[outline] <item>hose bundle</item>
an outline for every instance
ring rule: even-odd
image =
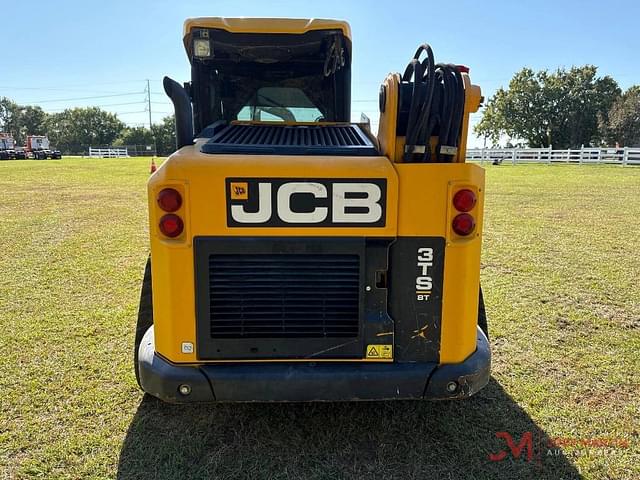
[[[428,44],[423,44],[417,50],[402,76],[403,89],[408,89],[411,97],[406,126],[404,161],[410,163],[433,162],[450,162],[457,152],[458,140],[462,124],[465,96],[462,76],[456,65],[444,64],[435,64],[432,49]],[[435,159],[431,153],[430,140],[433,135],[438,137]],[[426,57],[420,60],[424,51]]]

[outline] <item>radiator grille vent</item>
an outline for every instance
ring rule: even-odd
[[[357,337],[359,332],[359,281],[360,263],[358,255],[336,254],[266,254],[241,255],[233,254],[219,255],[209,255],[210,338],[294,338]]]
[[[203,153],[234,153],[257,154],[313,155],[378,155],[376,148],[358,125],[276,125],[254,124],[232,124],[224,127],[215,134],[202,148]]]

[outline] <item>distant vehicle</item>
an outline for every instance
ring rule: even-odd
[[[59,150],[51,149],[49,140],[47,136],[29,135],[27,138],[25,149],[26,154],[31,158],[40,159],[45,159],[49,158],[54,159],[61,159],[61,153]]]
[[[16,147],[15,152],[15,159],[26,159],[27,157],[27,153],[24,147]]]
[[[0,160],[7,160],[16,158],[15,155],[15,143],[14,139],[12,135],[8,133],[0,133]]]

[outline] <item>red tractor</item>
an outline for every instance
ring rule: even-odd
[[[31,135],[27,137],[25,149],[26,153],[30,158],[41,159],[45,159],[49,158],[54,159],[61,159],[61,153],[59,150],[51,149],[47,136]]]

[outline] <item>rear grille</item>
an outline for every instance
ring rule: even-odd
[[[230,124],[218,131],[202,148],[203,153],[227,153],[309,155],[317,154],[330,155],[378,155],[377,150],[371,141],[358,125],[276,125],[254,124]]]
[[[351,146],[366,145],[364,139],[360,137],[352,126],[329,125],[325,126],[284,126],[247,124],[229,125],[215,137],[215,142],[219,144],[268,145],[276,145],[280,146],[289,145],[320,146]]]
[[[359,332],[359,281],[360,261],[358,255],[340,254],[227,254],[223,255],[211,254],[209,258],[210,338],[318,338],[357,337]]]

